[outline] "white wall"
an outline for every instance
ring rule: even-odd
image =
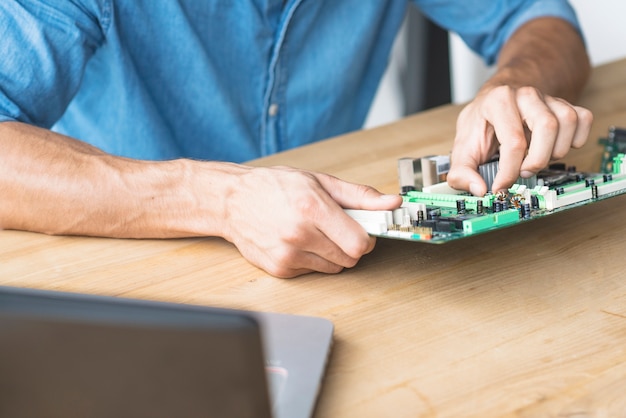
[[[365,123],[363,128],[370,128],[392,122],[402,117],[405,113],[403,104],[401,74],[405,70],[406,64],[406,57],[404,56],[406,49],[405,45],[406,41],[406,20],[400,29],[392,48],[390,59],[388,66],[379,86]]]
[[[592,63],[596,65],[624,57],[626,57],[626,33],[623,28],[623,21],[626,17],[626,2],[618,0],[570,0],[576,11],[584,32]],[[402,47],[404,32],[402,29],[396,42],[387,71],[380,86],[366,122],[365,127],[371,127],[390,122],[396,120],[404,115],[402,95],[402,88],[399,75],[405,66],[406,58],[401,55],[406,51]],[[450,34],[451,75],[452,102],[461,103],[471,100],[480,86],[488,76],[490,71],[474,53],[470,51],[456,35]]]
[[[626,34],[623,28],[623,20],[626,15],[626,2],[611,0],[570,0],[576,11],[584,33],[592,64],[596,65],[618,59],[626,56]],[[489,69],[462,42],[456,35],[451,35],[451,70],[453,103],[461,103],[470,100],[489,73]]]

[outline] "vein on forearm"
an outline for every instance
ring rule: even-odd
[[[214,219],[220,210],[217,200],[202,196],[198,191],[194,163],[187,160],[163,161],[159,162],[133,160],[109,155],[85,143],[42,129],[19,123],[0,123],[0,206],[0,228],[27,230],[52,234],[90,235],[132,238],[159,238],[204,235],[218,232]],[[204,195],[219,195],[220,191],[208,189]]]

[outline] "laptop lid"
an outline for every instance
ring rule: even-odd
[[[317,317],[261,312],[250,312],[260,324],[262,331],[266,365],[272,402],[272,409],[276,418],[308,418],[313,414],[331,350],[334,326],[331,321],[323,318]]]
[[[178,304],[25,289],[0,287],[0,416],[23,417],[125,417],[217,416],[240,417],[271,417],[307,417],[312,414],[332,338],[332,324],[320,318],[230,310]],[[322,337],[314,334],[298,344],[290,330],[298,318],[305,322],[304,328],[322,326],[327,344],[322,353],[301,354],[313,348],[307,344]],[[322,366],[300,370],[300,364],[311,358],[323,358]],[[274,397],[270,401],[270,387]]]

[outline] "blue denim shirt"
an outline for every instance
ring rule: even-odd
[[[1,0],[0,11],[0,121],[17,120],[41,126],[78,138],[116,155],[155,160],[183,157],[241,162],[361,128],[408,4],[407,0]],[[521,24],[535,17],[545,15],[562,17],[578,27],[574,12],[565,0],[458,0],[414,0],[424,13],[442,26],[455,31],[489,63],[494,61],[502,44]]]

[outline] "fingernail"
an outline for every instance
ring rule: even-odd
[[[532,177],[535,173],[534,173],[530,171],[521,171],[520,174],[521,177],[524,178],[528,178]]]
[[[380,199],[387,200],[397,199],[397,195],[396,195],[385,194],[380,196]]]
[[[481,189],[479,184],[472,182],[469,185],[469,190],[472,195],[476,196],[480,196],[481,194]]]

